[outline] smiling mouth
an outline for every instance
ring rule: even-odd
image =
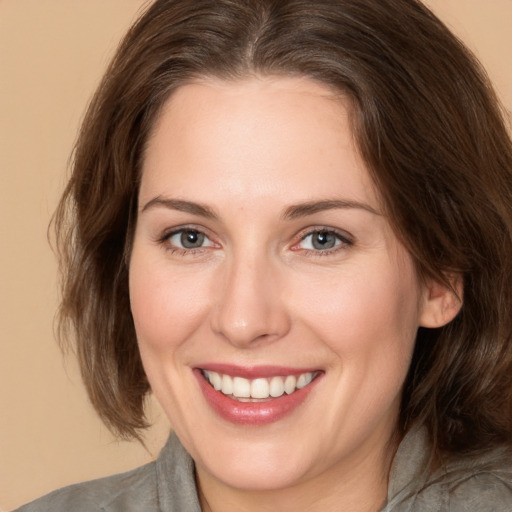
[[[206,381],[217,391],[228,397],[241,402],[255,402],[268,401],[285,395],[291,395],[297,391],[307,386],[319,375],[320,371],[302,373],[297,375],[277,376],[267,378],[261,377],[262,378],[249,379],[241,377],[234,377],[229,375],[202,369],[201,372]]]

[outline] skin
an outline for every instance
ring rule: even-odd
[[[203,510],[228,511],[274,510],[377,511],[385,499],[402,387],[410,362],[418,326],[440,326],[456,314],[448,291],[437,284],[419,282],[411,257],[396,237],[381,209],[380,200],[354,144],[348,120],[347,104],[323,85],[306,79],[279,77],[226,82],[210,79],[180,87],[167,102],[149,139],[143,165],[138,216],[130,265],[130,297],[142,360],[153,390],[186,449],[194,457]],[[243,366],[268,365],[320,369],[321,375],[305,402],[279,421],[261,426],[235,425],[218,416],[206,402],[192,370],[205,363],[225,363]],[[194,249],[180,248],[182,228],[192,228],[206,235],[202,246]],[[296,210],[294,216],[284,214],[297,204],[343,200],[345,207]],[[317,250],[312,244],[315,229],[335,234],[335,247]],[[177,205],[176,200],[203,205],[208,211]]]

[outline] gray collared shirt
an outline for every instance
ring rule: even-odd
[[[400,445],[393,462],[388,490],[388,500],[380,512],[512,512],[512,463],[502,451],[496,451],[477,457],[460,458],[444,465],[432,474],[428,471],[429,465],[429,453],[426,432],[420,427],[409,432]],[[175,435],[171,436],[156,461],[128,472],[63,488],[20,508],[16,512],[187,512],[201,512],[194,475],[194,463]]]

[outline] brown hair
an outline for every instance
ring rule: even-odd
[[[82,373],[92,404],[109,427],[122,436],[138,436],[144,425],[144,400],[149,388],[139,356],[128,296],[128,263],[137,207],[138,184],[146,140],[164,102],[177,87],[197,77],[214,76],[229,80],[254,75],[304,75],[330,86],[352,100],[354,133],[361,153],[382,196],[389,221],[414,258],[420,275],[448,282],[451,274],[463,277],[464,299],[460,314],[443,329],[419,329],[413,361],[405,384],[400,421],[403,432],[415,422],[426,424],[436,449],[454,453],[491,447],[512,441],[512,146],[496,96],[476,59],[423,4],[416,0],[156,0],[128,32],[89,107],[75,149],[72,175],[56,214],[55,223],[62,263],[63,297],[60,318],[62,330],[74,332]]]

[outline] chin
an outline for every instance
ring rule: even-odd
[[[230,487],[246,491],[268,491],[289,488],[326,470],[328,463],[328,454],[318,442],[307,441],[307,436],[301,435],[301,440],[279,428],[261,430],[257,428],[250,433],[246,430],[240,435],[224,435],[222,440],[219,436],[211,435],[203,438],[196,446],[186,447],[192,454],[199,472],[208,475]]]

